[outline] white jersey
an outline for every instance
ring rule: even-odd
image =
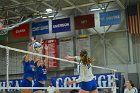
[[[124,93],[138,93],[138,92],[137,88],[133,87],[133,88],[129,90],[128,88],[125,88]]]
[[[54,86],[49,86],[47,90],[48,92],[49,93],[55,93],[56,89]]]
[[[82,61],[78,66],[77,71],[78,69],[79,75],[79,77],[76,81],[76,82],[89,81],[93,80],[94,76],[92,72],[92,69],[91,64],[87,65],[82,64]],[[76,56],[76,60],[79,61],[80,61],[80,57],[78,56]]]

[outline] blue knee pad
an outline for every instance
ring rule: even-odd
[[[20,82],[20,87],[32,87],[32,82],[26,79],[23,79],[21,83]]]
[[[82,82],[80,84],[81,89],[85,90],[86,91],[92,91],[96,89],[97,89],[97,82],[94,80],[90,80],[92,81]]]
[[[45,84],[41,84],[40,82],[36,81],[33,87],[44,87]],[[40,90],[44,91],[41,89],[33,89],[33,92]]]

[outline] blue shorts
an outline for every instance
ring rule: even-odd
[[[81,89],[85,90],[86,91],[92,91],[96,89],[97,89],[97,82],[95,80],[91,80],[91,81],[84,82],[80,82],[80,85]]]
[[[21,83],[20,82],[20,87],[32,87],[32,82],[26,79],[23,79]]]
[[[40,82],[36,81],[33,87],[44,87],[45,85],[46,84],[41,84]],[[33,89],[33,92],[40,90],[44,91],[41,89]]]

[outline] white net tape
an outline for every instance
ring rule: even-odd
[[[49,87],[17,87],[19,86],[15,87],[12,87],[8,85],[10,80],[9,79],[9,74],[10,76],[9,71],[9,66],[11,66],[9,62],[10,61],[16,58],[9,59],[9,55],[11,55],[11,51],[18,52],[16,55],[19,55],[19,53],[22,53],[22,55],[25,54],[30,54],[42,57],[46,57],[48,58],[57,60],[67,62],[74,64],[78,64],[77,62],[73,61],[69,61],[65,59],[57,58],[49,56],[36,53],[34,53],[27,51],[14,48],[13,48],[6,46],[0,45],[0,49],[5,49],[5,55],[6,53],[5,57],[6,56],[5,60],[6,58],[6,66],[7,66],[5,70],[6,70],[6,78],[5,78],[7,85],[7,87],[0,87],[0,90],[8,89],[6,90],[13,89],[46,89]],[[113,81],[114,79],[113,85],[110,87],[97,87],[100,89],[112,89],[112,92],[115,93],[116,93],[116,88],[117,90],[116,84],[116,80],[115,75],[117,70],[109,68],[102,67],[98,66],[94,66],[92,65],[93,68],[96,68],[104,70],[108,70],[114,73],[112,74],[114,78]],[[59,87],[60,90],[71,89],[79,89],[79,87]],[[10,54],[9,52],[10,51]]]

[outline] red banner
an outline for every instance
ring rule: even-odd
[[[23,24],[13,29],[12,30],[12,38],[16,39],[19,38],[28,37],[29,35],[29,24]]]
[[[75,30],[84,29],[91,28],[95,26],[94,19],[94,15],[92,14],[88,14],[90,15],[86,15],[78,16],[74,17],[75,26]]]
[[[48,46],[48,50],[46,51],[45,49],[45,54],[49,54],[47,55],[53,57],[58,57],[58,45],[57,47],[58,43],[57,39],[51,39],[43,41],[46,42],[43,44]],[[50,68],[54,68],[58,67],[58,60],[53,59],[49,58],[48,61],[48,66],[46,67]]]

